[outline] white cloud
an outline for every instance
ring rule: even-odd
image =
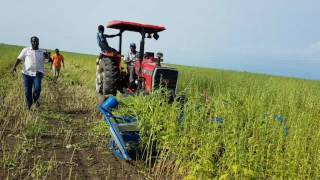
[[[316,42],[312,43],[301,50],[301,56],[304,57],[310,58],[313,59],[319,59],[320,55],[320,41],[314,41]]]
[[[320,41],[316,42],[312,44],[311,43],[310,50],[311,50],[320,52]]]

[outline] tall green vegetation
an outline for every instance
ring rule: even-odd
[[[180,72],[178,94],[186,96],[187,100],[183,106],[177,102],[167,103],[162,93],[157,91],[149,96],[139,96],[124,98],[119,98],[123,103],[116,114],[131,115],[138,117],[143,148],[141,155],[154,178],[175,178],[198,179],[218,178],[225,179],[241,178],[256,179],[320,179],[320,82],[247,73],[190,67],[177,66]],[[62,82],[64,86],[60,95],[64,97],[63,107],[59,105],[61,99],[45,88],[43,96],[44,103],[52,105],[60,111],[65,107],[69,111],[88,113],[92,114],[91,118],[99,120],[93,113],[97,113],[94,99],[95,65],[95,56],[64,53],[66,61],[66,69],[62,71]],[[42,118],[33,113],[23,113],[22,86],[14,83],[8,73],[8,66],[13,63],[21,48],[1,45],[0,73],[2,77],[0,83],[0,100],[5,103],[1,106],[0,117],[2,127],[7,126],[26,133],[33,137],[46,132],[51,125],[45,122],[43,126],[37,125],[43,123]],[[4,167],[16,165],[18,159],[4,154],[1,162]],[[93,128],[97,136],[104,136],[108,130],[99,124]],[[19,158],[24,155],[19,148],[15,148]],[[90,137],[101,142],[101,138]],[[19,94],[10,91],[15,88]],[[20,83],[21,79],[12,78]]]
[[[156,177],[164,176],[178,178],[185,177],[192,178],[220,178],[224,179],[237,178],[296,178],[303,179],[307,178],[316,179],[320,177],[320,83],[316,81],[310,81],[253,74],[187,67],[177,67],[180,71],[179,88],[179,93],[187,96],[188,100],[181,109],[180,103],[167,104],[161,92],[156,92],[152,95],[147,97],[135,97],[124,100],[127,106],[124,111],[138,117],[144,144],[150,153],[145,153],[147,161]],[[157,148],[158,157],[156,159],[156,163],[152,163],[152,151]],[[181,119],[182,109],[184,114]]]

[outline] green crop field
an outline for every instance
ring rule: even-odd
[[[187,97],[186,103],[182,106],[177,102],[169,104],[159,90],[148,96],[123,97],[120,93],[117,97],[122,103],[116,113],[122,115],[131,115],[137,117],[142,138],[140,160],[131,163],[115,160],[106,146],[109,138],[109,132],[98,111],[95,96],[95,56],[63,52],[67,66],[62,71],[62,77],[57,84],[51,82],[49,65],[46,66],[48,73],[44,79],[41,100],[41,108],[25,112],[21,73],[10,75],[10,70],[22,47],[4,45],[0,45],[0,144],[0,179],[18,179],[26,177],[37,179],[57,178],[62,179],[91,179],[105,177],[111,179],[119,178],[126,179],[269,179],[320,179],[320,81],[314,81],[221,70],[180,66],[176,66],[179,70],[178,94]]]

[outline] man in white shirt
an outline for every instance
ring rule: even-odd
[[[16,72],[16,66],[22,62],[23,62],[23,68],[22,73],[23,77],[24,91],[26,99],[26,105],[29,110],[34,102],[37,107],[41,106],[39,105],[39,99],[41,91],[41,83],[44,73],[44,64],[46,60],[46,59],[50,61],[51,61],[47,51],[43,49],[39,49],[39,38],[35,36],[34,36],[32,37],[31,38],[31,47],[27,47],[23,49],[17,58],[16,62],[12,70],[12,72]]]
[[[138,51],[136,51],[136,45],[135,43],[131,43],[130,46],[130,51],[127,55],[125,59],[124,59],[128,66],[129,75],[129,79],[130,85],[132,85],[134,80],[135,80],[134,63],[138,57]]]

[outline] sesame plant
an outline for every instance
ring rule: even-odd
[[[124,100],[126,107],[119,109],[120,113],[135,115],[139,120],[139,125],[145,150],[143,155],[152,175],[156,178],[187,178],[195,179],[220,178],[224,179],[237,178],[268,178],[272,179],[279,178],[284,179],[297,178],[301,179],[308,178],[314,179],[319,178],[320,168],[319,164],[320,150],[319,144],[320,140],[319,124],[320,118],[320,98],[319,94],[320,82],[245,73],[178,66],[180,73],[178,97],[181,93],[187,97],[187,102],[182,105],[177,101],[173,103],[167,103],[161,91],[156,91],[150,96],[131,97]]]
[[[176,101],[168,103],[162,90],[155,91],[148,96],[141,95],[125,97],[119,93],[117,97],[121,103],[115,114],[133,116],[137,118],[141,139],[139,159],[143,165],[138,166],[145,176],[155,179],[320,179],[320,81],[315,81],[240,72],[183,66],[175,66],[180,71]],[[28,176],[40,179],[56,177],[63,179],[73,179],[85,176],[81,173],[87,171],[86,177],[111,177],[110,158],[99,164],[99,171],[90,170],[90,166],[81,167],[81,163],[95,164],[94,155],[103,151],[98,159],[103,160],[108,150],[105,146],[109,138],[108,129],[98,112],[95,96],[95,60],[96,56],[64,52],[66,63],[66,69],[62,69],[61,78],[58,86],[50,82],[50,74],[45,77],[41,99],[42,105],[40,110],[25,111],[22,84],[20,73],[13,76],[9,70],[22,47],[16,46],[0,45],[0,150],[0,179],[18,179]],[[182,96],[187,98],[184,103],[177,99]],[[88,149],[93,149],[94,153],[89,153]],[[47,64],[47,71],[51,72]]]

